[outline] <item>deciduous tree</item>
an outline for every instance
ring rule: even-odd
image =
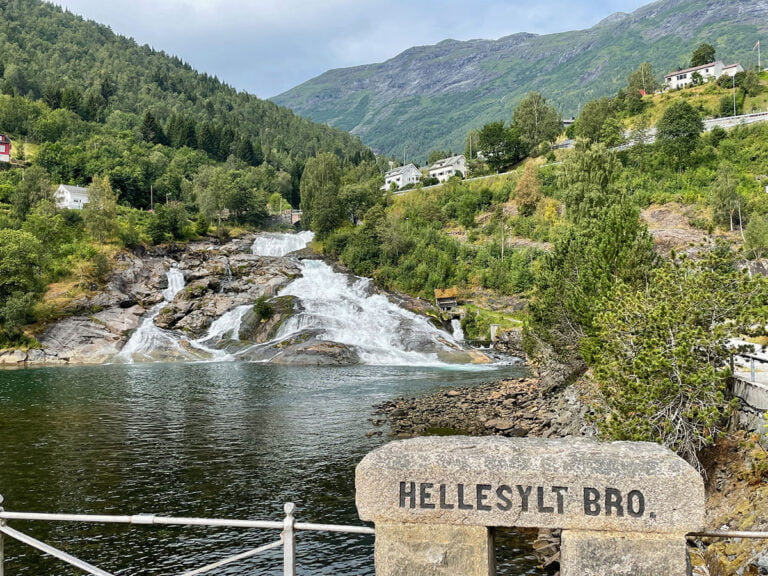
[[[529,152],[543,142],[553,142],[562,130],[561,118],[556,109],[548,104],[544,96],[536,92],[530,92],[513,111],[512,126],[519,131],[519,137]]]
[[[89,202],[83,207],[83,218],[88,232],[100,243],[110,240],[118,232],[117,219],[117,195],[113,190],[108,178],[96,176],[88,187]]]
[[[690,64],[691,67],[698,67],[715,61],[716,51],[714,47],[707,43],[703,43],[696,48],[692,54]]]
[[[338,197],[341,184],[341,172],[337,155],[330,153],[323,153],[316,157],[308,159],[302,176],[300,188],[302,216],[303,224],[313,230],[321,237],[327,236],[333,229],[339,225],[343,217],[341,204]]]
[[[697,147],[703,128],[703,122],[698,111],[685,100],[677,100],[666,109],[657,125],[657,140],[663,152],[669,155],[675,165],[683,166],[690,155]]]
[[[516,185],[515,192],[515,198],[519,212],[523,216],[532,216],[541,198],[541,187],[538,176],[538,169],[532,160],[526,164],[523,175]]]

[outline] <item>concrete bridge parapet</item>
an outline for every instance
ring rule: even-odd
[[[562,528],[561,576],[606,575],[685,575],[687,571],[686,533],[702,529],[704,521],[704,490],[702,478],[691,466],[670,451],[656,444],[627,442],[601,443],[583,439],[551,440],[523,438],[427,437],[390,443],[366,456],[356,470],[357,506],[361,518],[376,523],[376,576],[424,575],[485,576],[494,574],[492,526]]]

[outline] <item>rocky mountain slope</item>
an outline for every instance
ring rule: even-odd
[[[757,65],[755,42],[768,31],[768,0],[660,0],[630,14],[616,13],[588,30],[545,35],[519,33],[496,40],[444,41],[436,45],[412,48],[383,63],[333,70],[275,97],[274,101],[312,119],[350,131],[374,148],[399,157],[404,154],[422,162],[432,148],[463,151],[467,132],[490,121],[509,118],[518,101],[531,90],[543,93],[565,118],[576,114],[580,106],[597,97],[615,94],[626,82],[627,75],[645,60],[652,63],[658,78],[668,71],[687,66],[692,51],[704,41],[715,46],[720,59],[750,67]]]

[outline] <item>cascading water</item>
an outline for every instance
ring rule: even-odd
[[[462,329],[460,319],[453,319],[451,322],[452,334],[454,339],[458,342],[464,342],[464,333]]]
[[[253,308],[251,305],[241,305],[227,312],[211,324],[206,335],[202,338],[195,341],[196,343],[201,344],[208,343],[224,339],[239,341],[239,336],[242,320],[246,313]]]
[[[378,365],[441,365],[441,356],[451,354],[460,349],[448,334],[436,328],[425,318],[399,307],[383,295],[375,293],[370,279],[352,277],[336,272],[327,263],[306,259],[302,264],[302,277],[294,281],[280,292],[281,296],[289,295],[297,297],[301,302],[303,311],[285,322],[277,336],[278,341],[303,331],[318,331],[320,339],[337,342],[354,348],[364,363]],[[253,253],[263,255],[283,255],[301,248],[299,243],[311,240],[311,232],[298,235],[273,235],[254,244]]]
[[[209,346],[225,338],[237,341],[241,320],[251,306],[241,306],[226,313],[212,324],[204,337],[190,341],[171,331],[164,330],[155,325],[154,321],[166,304],[172,301],[176,294],[185,287],[184,275],[177,268],[173,267],[167,272],[168,286],[162,293],[164,300],[152,308],[115,359],[124,363],[149,362],[161,360],[182,360],[191,361],[210,360],[221,361],[234,359],[228,352]]]
[[[428,320],[398,306],[382,295],[374,293],[370,279],[352,278],[336,272],[326,263],[319,261],[305,261],[303,267],[303,275],[281,291],[280,295],[292,295],[300,298],[304,311],[285,323],[278,337],[284,338],[293,333],[314,329],[322,331],[322,339],[329,340],[353,347],[365,363],[379,365],[430,365],[441,364],[437,353],[452,351],[448,335],[432,326]]]
[[[406,310],[375,291],[372,281],[336,272],[323,261],[305,260],[302,264],[302,276],[283,289],[279,296],[294,296],[301,301],[302,311],[285,321],[273,342],[244,348],[227,344],[239,340],[240,324],[253,305],[242,305],[230,310],[212,323],[204,336],[193,340],[185,337],[182,333],[158,328],[153,321],[184,286],[184,277],[176,267],[167,272],[168,286],[163,292],[164,301],[154,307],[115,359],[122,362],[183,361],[230,361],[238,357],[249,358],[248,353],[256,349],[265,351],[262,357],[267,361],[280,351],[275,344],[300,334],[345,345],[354,350],[363,363],[375,365],[422,366],[444,365],[445,360],[464,363],[472,361],[469,355],[458,343],[461,339],[454,326],[455,338],[434,326],[424,317]],[[281,257],[305,247],[314,235],[310,231],[297,234],[265,234],[258,237],[252,246],[252,253],[263,256]]]
[[[312,239],[315,233],[308,231],[295,234],[267,233],[256,238],[252,247],[252,253],[258,255],[276,257],[281,257],[298,250],[305,248]]]
[[[181,346],[178,338],[172,334],[161,329],[155,325],[154,320],[159,314],[165,305],[172,300],[179,291],[184,288],[185,283],[184,276],[178,268],[172,267],[167,272],[168,287],[162,293],[164,300],[152,308],[149,314],[131,336],[116,358],[119,361],[130,363],[137,361],[155,361],[155,353],[159,350],[163,350],[163,356],[185,358],[188,354]]]

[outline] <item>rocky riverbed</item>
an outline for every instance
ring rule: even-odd
[[[69,286],[79,296],[69,296],[64,286],[59,294],[49,292],[49,302],[55,302],[58,319],[38,328],[34,335],[40,346],[27,350],[0,350],[0,364],[5,366],[185,361],[232,359],[298,365],[350,365],[362,362],[402,363],[441,360],[449,362],[489,361],[486,357],[461,346],[426,320],[422,311],[405,312],[408,302],[392,295],[380,293],[370,281],[338,272],[328,265],[309,266],[301,261],[317,257],[304,251],[283,256],[263,256],[252,253],[256,235],[248,235],[221,245],[211,241],[156,247],[134,252],[121,252],[112,259],[112,270],[104,286]],[[313,311],[303,305],[313,303]]]
[[[577,386],[571,386],[555,392],[548,388],[541,379],[532,377],[500,380],[469,388],[453,389],[418,398],[398,398],[375,407],[374,422],[379,425],[388,424],[393,435],[401,438],[429,434],[497,435],[511,437],[530,436],[543,437],[592,436],[594,431],[585,418],[589,408],[582,400]]]

